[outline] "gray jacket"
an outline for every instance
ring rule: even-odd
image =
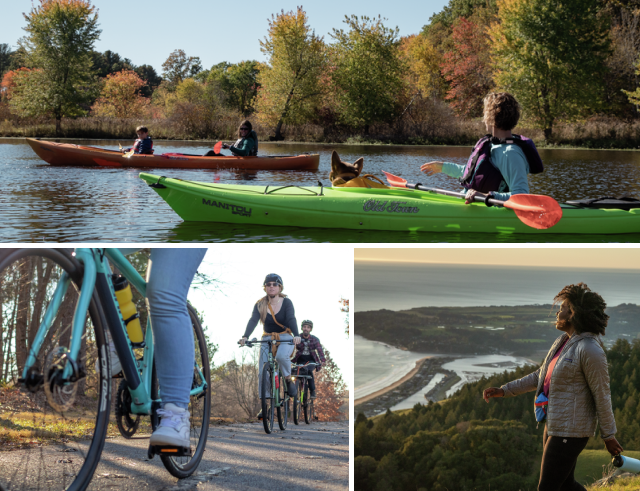
[[[557,361],[551,377],[549,393],[549,402],[546,421],[549,436],[570,437],[590,437],[594,435],[599,420],[601,437],[606,440],[614,436],[616,432],[616,427],[612,408],[607,361],[604,350],[597,335],[589,333],[572,336],[564,347]],[[508,383],[502,386],[505,398],[536,390],[536,397],[542,392],[547,369],[556,351],[568,337],[564,332],[554,343],[541,366],[537,371],[517,380]]]

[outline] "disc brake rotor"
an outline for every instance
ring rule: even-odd
[[[66,347],[55,347],[47,356],[44,366],[44,390],[48,401],[52,408],[61,413],[69,411],[75,402],[77,393],[77,382],[63,381],[63,375],[65,367],[68,362],[68,351]]]

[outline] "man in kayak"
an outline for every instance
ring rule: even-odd
[[[121,150],[125,153],[134,150],[134,153],[139,154],[154,154],[152,138],[150,138],[148,128],[145,126],[137,126],[136,131],[138,138],[132,147]]]
[[[514,139],[523,140],[517,135],[512,135],[511,130],[517,125],[520,115],[520,105],[510,93],[489,93],[484,100],[484,112],[483,121],[489,134],[478,142],[467,165],[438,161],[427,162],[421,166],[421,171],[428,175],[443,172],[451,177],[462,178],[469,174],[468,182],[463,182],[466,191],[465,204],[473,202],[474,195],[487,196],[496,199],[506,201],[514,194],[529,194],[528,173],[542,171],[542,163],[539,159],[534,163],[537,152],[531,140],[526,139],[533,148],[534,157],[528,160],[521,146],[512,141],[504,142],[505,140]],[[483,142],[488,144],[484,149],[490,151],[483,170],[479,173],[481,159],[476,156],[481,150],[478,146]],[[492,180],[490,186],[495,189],[486,189],[488,180]],[[537,167],[532,172],[530,163]],[[473,186],[467,185],[470,180]],[[486,191],[483,194],[479,189]]]
[[[221,148],[230,150],[234,156],[257,156],[258,152],[258,139],[257,134],[254,130],[253,132],[251,124],[247,119],[241,123],[241,124],[238,130],[238,140],[232,145],[223,144]],[[215,150],[211,150],[204,155],[207,156],[221,156],[221,154],[215,152]]]

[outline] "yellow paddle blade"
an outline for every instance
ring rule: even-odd
[[[133,156],[135,152],[134,150],[130,150],[130,151],[124,154],[123,157],[127,158],[131,158],[131,156]]]
[[[120,152],[121,151],[123,150],[122,144],[121,146],[120,142],[118,142]]]

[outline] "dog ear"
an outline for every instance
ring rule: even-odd
[[[363,168],[364,161],[362,157],[355,161],[353,165],[356,169],[358,172],[358,174],[360,174]]]
[[[332,152],[331,158],[331,162],[332,168],[338,167],[342,162],[338,154],[334,149]]]

